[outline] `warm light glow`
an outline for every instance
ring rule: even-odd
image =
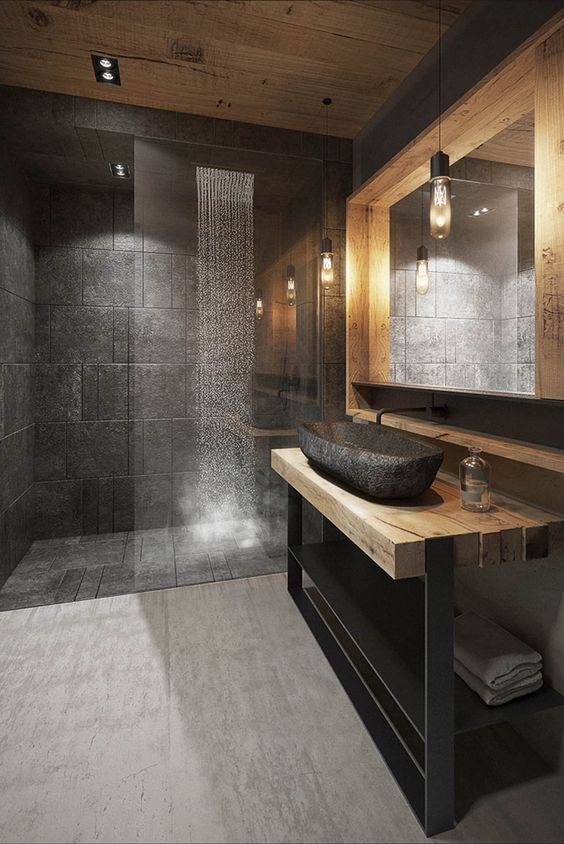
[[[431,236],[437,239],[443,239],[449,236],[451,224],[451,189],[450,178],[446,176],[441,176],[431,180],[430,186],[431,190],[430,215],[430,230]]]
[[[321,284],[324,290],[330,289],[333,284],[334,279],[333,258],[333,252],[321,252]]]
[[[287,282],[287,304],[290,306],[294,306],[296,301],[295,284],[295,279],[291,277],[288,277]]]
[[[420,295],[425,295],[429,289],[429,281],[428,260],[418,260],[416,263],[417,270],[416,271],[416,292]]]

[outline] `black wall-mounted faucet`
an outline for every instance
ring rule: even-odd
[[[375,424],[382,424],[382,415],[391,413],[400,414],[410,412],[424,412],[428,418],[446,418],[448,415],[448,409],[446,405],[437,406],[433,405],[420,407],[388,408],[381,408],[376,413]]]

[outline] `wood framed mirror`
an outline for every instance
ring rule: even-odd
[[[438,148],[438,122],[433,123],[350,197],[347,206],[347,412],[353,414],[363,405],[354,384],[415,384],[436,389],[519,395],[548,399],[564,400],[564,82],[564,30],[561,21],[532,38],[441,117],[441,148],[449,155],[453,180],[453,223],[451,244],[429,238],[428,199],[429,161]],[[430,289],[425,296],[415,291],[415,261],[419,245],[429,247]]]

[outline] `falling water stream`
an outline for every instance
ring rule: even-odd
[[[198,205],[198,236],[199,378],[198,398],[202,422],[199,431],[199,449],[200,463],[198,484],[201,508],[216,519],[236,518],[238,514],[251,512],[256,506],[254,467],[254,439],[252,433],[252,385],[255,349],[254,336],[253,173],[198,166],[197,171]]]

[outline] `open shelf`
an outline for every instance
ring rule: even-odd
[[[424,622],[424,582],[417,579],[394,581],[378,568],[363,552],[347,540],[331,543],[291,546],[290,550],[382,684],[421,738],[425,739]],[[455,733],[466,732],[525,717],[535,712],[564,704],[564,697],[547,685],[537,692],[498,707],[489,707],[459,678],[455,676]]]

